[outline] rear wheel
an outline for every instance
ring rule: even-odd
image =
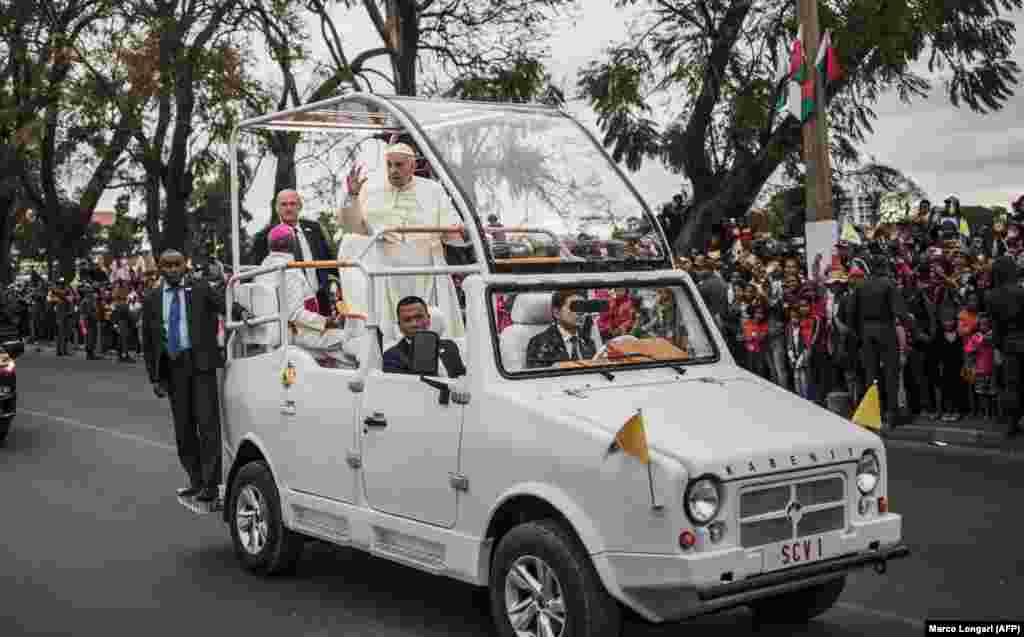
[[[227,505],[231,534],[237,557],[248,571],[263,575],[269,575],[292,572],[300,556],[304,541],[302,536],[291,531],[284,526],[279,493],[269,468],[264,461],[253,461],[242,467],[237,474],[230,489]]]
[[[843,576],[817,586],[792,592],[761,600],[751,605],[757,623],[774,624],[802,624],[826,612],[834,606],[844,590],[847,577]]]
[[[622,618],[620,606],[606,591],[586,552],[569,530],[555,520],[543,520],[518,525],[502,538],[495,551],[490,578],[491,612],[498,634],[504,637],[617,637],[621,633]]]
[[[13,417],[7,417],[3,418],[0,418],[0,445],[3,445],[10,429]]]

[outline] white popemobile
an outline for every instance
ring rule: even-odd
[[[905,556],[900,516],[888,510],[886,452],[879,437],[737,367],[687,274],[673,268],[669,247],[642,198],[588,132],[564,111],[549,107],[353,94],[245,121],[233,137],[232,158],[244,132],[286,131],[325,136],[367,150],[398,134],[414,142],[452,201],[473,251],[470,265],[397,268],[361,259],[248,268],[239,261],[238,167],[232,166],[235,273],[227,298],[247,310],[228,323],[227,361],[222,388],[225,499],[222,510],[242,564],[253,572],[270,575],[293,567],[307,537],[352,547],[425,571],[487,588],[498,635],[618,636],[626,609],[653,623],[669,622],[746,604],[765,621],[804,622],[835,604],[850,571]],[[437,331],[413,335],[406,374],[382,370],[383,355],[402,335],[383,332],[373,289],[365,319],[350,315],[346,325],[350,366],[323,366],[316,355],[291,344],[286,316],[265,274],[283,281],[284,268],[335,267],[375,280],[383,276],[463,276],[465,337],[454,338],[467,372],[454,379],[439,371]],[[375,239],[440,235],[453,227],[373,228]],[[597,352],[588,360],[566,360],[566,334],[574,333]],[[442,332],[445,317],[434,307],[430,323]],[[570,303],[552,308],[556,291]]]

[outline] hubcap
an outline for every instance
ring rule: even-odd
[[[533,556],[523,556],[518,558],[507,573],[505,581],[505,605],[508,619],[518,637],[559,637],[564,633],[567,619],[563,590],[559,581],[552,568],[540,558]]]
[[[246,485],[241,491],[236,501],[235,512],[236,528],[243,547],[250,555],[258,555],[263,549],[267,542],[269,527],[266,517],[266,502],[261,492],[253,485]]]

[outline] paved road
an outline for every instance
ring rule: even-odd
[[[0,497],[6,506],[0,522],[0,635],[254,635],[372,635],[376,637],[480,636],[490,633],[489,619],[471,604],[473,589],[349,550],[311,542],[294,577],[262,579],[245,574],[236,564],[226,527],[214,516],[196,517],[178,505],[172,493],[184,481],[173,450],[173,435],[166,403],[152,396],[140,365],[58,358],[31,350],[18,361],[22,411],[0,456]],[[852,577],[838,607],[804,629],[754,630],[745,610],[694,620],[686,629],[628,624],[626,637],[647,637],[726,630],[732,635],[803,635],[810,636],[921,635],[923,618],[1024,618],[1020,597],[1024,558],[1018,530],[1022,458],[891,443],[891,496],[894,509],[905,515],[905,536],[915,554],[892,565],[885,577],[866,571]]]

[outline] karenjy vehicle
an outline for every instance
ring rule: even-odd
[[[586,130],[563,110],[542,106],[443,101],[355,94],[243,122],[234,139],[259,131],[291,131],[332,140],[320,158],[338,174],[358,158],[373,170],[381,165],[382,145],[402,135],[418,149],[462,221],[461,227],[395,225],[373,229],[370,245],[385,238],[463,231],[472,253],[463,265],[404,267],[357,258],[261,267],[240,263],[238,197],[233,195],[234,273],[227,300],[247,309],[245,321],[228,321],[227,364],[222,385],[225,495],[222,514],[244,568],[268,575],[292,569],[308,537],[352,547],[417,569],[487,588],[497,635],[617,636],[625,608],[651,623],[664,623],[747,604],[763,621],[807,621],[837,603],[849,572],[872,565],[878,572],[909,551],[901,541],[901,517],[890,509],[886,452],[880,437],[737,367],[688,274],[673,268],[669,245],[642,197]],[[293,345],[279,292],[287,270],[332,267],[370,282],[365,317],[348,316],[347,365],[324,365],[317,354]],[[382,355],[404,337],[382,313],[377,283],[412,277],[459,278],[464,334],[444,335],[443,311],[429,299],[431,328],[409,336],[409,373],[388,373]],[[447,376],[438,355],[445,339],[457,348],[466,373]]]

